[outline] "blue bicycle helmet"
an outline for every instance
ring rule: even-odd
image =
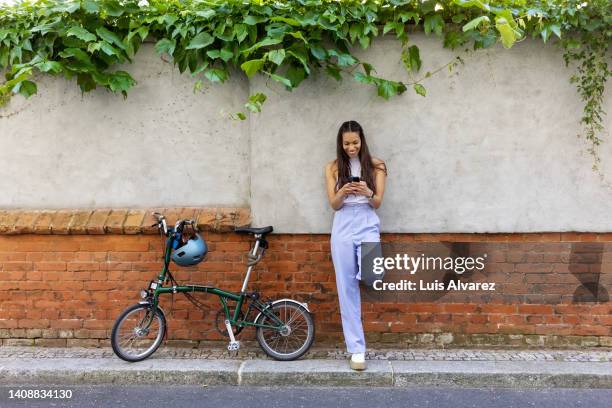
[[[207,245],[202,237],[197,233],[174,250],[172,255],[172,259],[178,266],[192,266],[201,262],[208,251]]]

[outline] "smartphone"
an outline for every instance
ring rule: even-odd
[[[350,176],[349,179],[350,182],[360,182],[360,177],[358,176]]]

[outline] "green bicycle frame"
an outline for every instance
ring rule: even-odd
[[[262,302],[258,299],[249,298],[251,302],[251,306],[255,308],[278,324],[278,326],[272,326],[253,322],[255,321],[239,320],[239,314],[244,303],[248,296],[246,292],[246,287],[252,268],[254,264],[249,264],[244,282],[240,293],[225,291],[216,287],[197,285],[163,286],[167,279],[174,240],[176,239],[176,233],[173,229],[169,229],[165,252],[163,269],[158,276],[157,282],[153,281],[148,289],[153,293],[148,299],[153,308],[157,308],[159,303],[159,295],[171,293],[201,292],[208,293],[219,296],[224,312],[226,318],[232,326],[244,327],[251,326],[278,330],[281,331],[285,323],[269,310],[271,304]],[[228,298],[229,299],[237,302],[233,317],[230,313],[227,303]],[[260,242],[260,238],[256,238],[256,242],[251,255],[256,257]],[[151,322],[153,319],[154,314],[151,314]]]

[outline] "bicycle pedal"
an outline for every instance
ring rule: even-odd
[[[235,351],[239,350],[240,346],[240,342],[238,341],[230,341],[230,342],[227,348],[229,352],[230,351]]]

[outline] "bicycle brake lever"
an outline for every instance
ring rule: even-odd
[[[195,220],[191,220],[191,225],[193,229],[196,233],[199,232],[199,229]]]

